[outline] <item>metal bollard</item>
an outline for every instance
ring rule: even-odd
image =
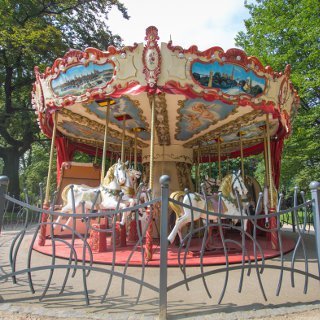
[[[312,181],[309,186],[311,190],[312,200],[313,217],[314,223],[314,227],[316,242],[317,257],[318,261],[318,265],[319,277],[320,275],[320,182]]]

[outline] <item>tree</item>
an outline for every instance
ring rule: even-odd
[[[117,35],[113,35],[105,23],[111,8],[115,7],[122,12],[124,18],[129,18],[127,11],[123,4],[116,0],[61,0],[53,1],[45,0],[41,1],[25,0],[21,1],[7,0],[0,0],[0,157],[3,162],[3,174],[10,176],[9,192],[19,196],[19,178],[18,174],[20,161],[25,152],[30,149],[32,142],[39,139],[39,130],[36,125],[34,113],[31,107],[30,94],[34,80],[33,69],[36,64],[42,69],[47,65],[51,65],[54,60],[65,53],[69,48],[82,49],[89,46],[93,46],[105,50],[107,45],[121,45],[121,38]]]
[[[320,2],[311,0],[258,0],[253,3],[246,5],[251,16],[248,20],[245,20],[246,32],[239,32],[236,38],[236,44],[241,47],[249,54],[257,57],[266,65],[270,65],[274,70],[282,71],[287,64],[291,64],[291,77],[294,87],[298,90],[301,100],[301,107],[293,125],[293,134],[285,144],[283,155],[281,183],[285,189],[290,189],[297,183],[305,189],[311,180],[320,179],[320,138],[320,74],[318,58],[320,46],[320,26],[319,22],[320,8]]]

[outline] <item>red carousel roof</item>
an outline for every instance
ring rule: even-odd
[[[290,81],[290,65],[282,73],[274,72],[271,67],[264,67],[257,58],[248,56],[240,49],[230,49],[225,52],[219,46],[200,52],[195,45],[186,50],[178,46],[173,46],[171,42],[158,44],[159,39],[156,27],[149,27],[146,31],[146,44],[141,43],[119,49],[110,46],[107,52],[88,47],[85,51],[71,50],[62,58],[57,59],[52,66],[47,68],[43,74],[35,67],[36,79],[33,91],[33,104],[37,114],[40,128],[50,138],[53,125],[53,113],[58,110],[57,123],[58,135],[65,137],[78,148],[91,152],[98,146],[102,148],[104,130],[106,119],[106,101],[112,102],[110,116],[108,143],[110,150],[119,150],[123,123],[120,117],[126,115],[126,145],[133,145],[134,131],[137,127],[138,146],[142,151],[142,161],[148,161],[149,153],[151,113],[150,102],[155,96],[155,129],[156,133],[155,158],[160,157],[172,158],[176,161],[193,162],[193,150],[200,150],[202,160],[214,159],[217,154],[217,141],[221,141],[221,152],[230,156],[239,156],[241,134],[245,155],[254,154],[262,151],[265,131],[266,114],[270,115],[270,133],[272,139],[281,139],[289,135],[291,128],[291,120],[299,105],[299,98]]]

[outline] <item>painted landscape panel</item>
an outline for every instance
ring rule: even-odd
[[[247,94],[253,97],[256,97],[264,92],[266,85],[266,79],[257,75],[251,70],[246,70],[242,67],[238,65],[229,63],[221,64],[216,61],[212,63],[206,63],[197,61],[192,64],[191,72],[194,80],[200,85],[207,88],[217,88],[230,95],[236,95]]]
[[[79,65],[69,68],[65,73],[61,72],[57,78],[52,80],[51,85],[53,90],[56,95],[62,97],[67,95],[71,95],[78,96],[86,92],[87,89],[92,88],[98,88],[105,87],[111,79],[113,75],[114,70],[114,66],[109,63],[102,65],[98,65],[91,62],[87,66],[83,65]]]

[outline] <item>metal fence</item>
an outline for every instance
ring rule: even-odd
[[[218,277],[222,282],[219,293],[215,292],[218,305],[223,301],[232,273],[238,272],[238,292],[243,292],[244,275],[255,274],[257,285],[264,299],[268,299],[262,279],[266,269],[278,270],[278,276],[274,278],[276,285],[276,297],[283,291],[283,276],[287,271],[290,275],[290,286],[295,287],[295,275],[303,276],[303,293],[307,293],[310,279],[320,280],[320,198],[319,183],[314,182],[310,184],[312,199],[306,200],[303,193],[298,204],[298,189],[295,190],[294,207],[281,210],[281,196],[276,212],[264,215],[237,216],[238,224],[230,223],[235,217],[208,210],[208,205],[201,209],[191,205],[188,201],[182,202],[169,197],[169,176],[161,176],[161,196],[138,204],[134,207],[103,212],[94,211],[69,214],[53,210],[55,206],[54,199],[49,209],[44,209],[42,204],[33,205],[13,198],[6,193],[9,178],[2,176],[0,180],[0,222],[1,238],[8,237],[7,246],[2,244],[0,260],[0,285],[12,286],[25,285],[31,294],[35,294],[40,282],[39,301],[62,294],[69,290],[68,283],[77,274],[79,287],[86,305],[90,304],[90,286],[92,274],[100,274],[108,277],[106,283],[100,283],[99,288],[103,287],[99,300],[104,304],[112,288],[120,285],[121,296],[125,295],[132,283],[136,286],[135,303],[139,304],[143,290],[151,290],[158,298],[158,312],[161,319],[166,319],[169,304],[168,293],[184,287],[186,291],[193,282],[202,281],[202,292],[209,297],[213,296],[213,289],[210,282],[211,277]],[[176,250],[176,268],[182,274],[180,279],[168,280],[168,252],[172,247],[168,243],[169,202],[191,210],[191,221],[188,230],[184,232],[182,242]],[[138,222],[141,214],[146,211],[147,215],[145,224],[135,223],[136,239],[126,257],[119,260],[121,247],[119,238],[123,228],[119,223],[119,217],[129,212],[133,220]],[[205,249],[210,236],[218,243],[223,262],[218,266],[208,269],[206,260],[211,255]],[[94,261],[95,239],[105,240],[109,239],[107,250],[109,255],[109,264],[99,264]],[[288,214],[293,220],[302,222],[297,224],[295,236],[289,239],[293,243],[290,255],[285,244],[288,234],[280,222]],[[308,213],[311,207],[313,216],[314,233],[311,237],[316,255],[313,261],[318,267],[310,269],[309,244],[305,243],[308,230]],[[151,280],[145,276],[150,263],[150,250],[157,251],[159,258],[159,273]],[[47,231],[46,242],[48,256],[35,259],[35,249],[39,244],[39,236],[44,227]],[[273,244],[276,258],[270,264],[261,239],[261,233]],[[198,241],[197,272],[188,263],[190,251],[195,237]],[[159,240],[150,240],[153,221],[155,215],[160,216]],[[193,217],[199,213],[205,216],[205,223],[199,224],[193,221]],[[67,247],[67,255],[62,260],[58,252],[61,246]],[[57,233],[57,228],[63,228],[69,232],[69,238]],[[71,225],[56,222],[58,217],[71,220]],[[132,271],[130,266],[134,260],[140,260],[138,266]],[[240,257],[238,263],[231,263],[235,252]],[[85,229],[80,232],[76,229],[80,220]],[[60,283],[55,278],[55,274],[59,274]],[[250,228],[244,228],[248,221]],[[121,264],[121,272],[116,268]],[[187,191],[186,198],[191,197]]]

